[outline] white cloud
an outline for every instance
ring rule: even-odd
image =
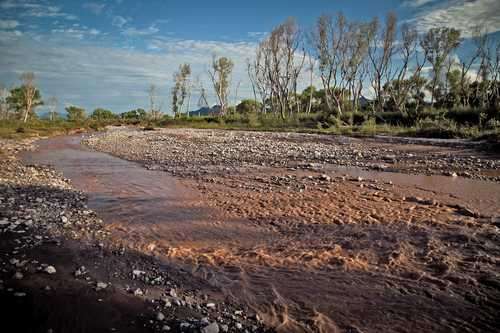
[[[84,3],[82,7],[90,11],[96,15],[100,15],[104,9],[106,5],[101,3],[93,2],[86,2],[88,3]]]
[[[6,31],[0,30],[0,42],[6,42],[13,41],[17,40],[23,35],[21,31],[15,30],[10,30]]]
[[[407,0],[403,2],[403,6],[407,7],[411,7],[416,8],[424,6],[433,2],[437,0]]]
[[[82,40],[87,36],[96,36],[100,34],[100,31],[96,29],[89,29],[85,27],[79,28],[74,27],[70,28],[62,28],[52,29],[51,31],[52,35],[54,35],[60,39],[62,38],[66,38]]]
[[[121,16],[114,16],[112,20],[112,25],[117,27],[122,28],[128,21],[128,20]]]
[[[249,32],[247,33],[248,37],[260,40],[265,38],[267,34],[267,32]]]
[[[461,30],[464,37],[471,37],[475,27],[482,24],[490,33],[500,31],[500,0],[451,0],[439,5],[433,6],[429,10],[424,10],[417,14],[415,18],[410,21],[416,24],[417,28],[421,31],[426,31],[431,28],[440,27],[445,26]]]
[[[20,25],[18,21],[14,20],[4,20],[0,19],[0,29],[13,29],[19,26]]]
[[[113,47],[105,47],[87,42],[83,44],[74,41],[85,37],[91,31],[73,27],[69,29],[54,29],[52,36],[46,36],[39,42],[27,36],[18,36],[16,40],[3,40],[0,33],[0,76],[6,85],[17,84],[18,74],[24,71],[32,71],[36,73],[40,87],[43,96],[57,96],[63,105],[64,103],[81,105],[90,110],[99,106],[106,107],[120,113],[136,107],[148,107],[147,87],[151,84],[156,84],[159,88],[164,107],[164,111],[168,111],[173,74],[181,63],[190,63],[193,71],[193,80],[198,77],[207,90],[209,103],[216,103],[207,72],[213,53],[231,58],[235,64],[233,73],[231,90],[233,94],[237,83],[241,81],[238,96],[243,98],[252,96],[251,88],[247,78],[245,61],[255,53],[255,43],[234,43],[213,41],[181,40],[153,37],[149,44],[155,52],[142,51]],[[193,91],[191,102],[192,107],[196,109],[197,93]]]
[[[61,8],[58,6],[52,6],[45,3],[37,3],[29,1],[17,1],[7,0],[0,3],[0,8],[6,11],[20,11],[20,16],[31,17],[45,18],[46,17],[54,18],[59,17],[68,20],[77,20],[78,18],[74,15],[69,14],[61,11]]]
[[[160,31],[156,26],[152,25],[147,28],[142,29],[138,29],[134,27],[127,28],[122,31],[122,34],[129,37],[134,37],[152,35],[157,33]]]

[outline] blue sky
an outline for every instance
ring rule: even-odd
[[[240,82],[239,99],[250,95],[250,88],[245,72],[245,60],[251,57],[259,40],[274,27],[290,16],[294,16],[304,29],[311,27],[320,14],[341,11],[353,20],[368,20],[374,16],[382,16],[391,10],[396,12],[401,22],[412,22],[422,31],[431,27],[447,25],[464,30],[464,35],[469,37],[473,26],[481,22],[498,38],[500,27],[500,0],[492,0],[290,0],[216,1],[170,0],[146,1],[124,0],[98,1],[42,0],[0,0],[0,83],[8,87],[18,84],[18,75],[24,71],[36,72],[43,97],[56,96],[60,102],[60,109],[71,104],[82,106],[89,110],[99,107],[109,108],[116,112],[122,112],[138,107],[147,108],[147,89],[150,84],[157,84],[164,107],[163,111],[168,111],[170,90],[173,73],[182,62],[191,63],[195,76],[209,88],[206,70],[213,53],[231,57],[236,64],[233,79],[233,86]],[[214,95],[210,95],[209,101],[215,103]],[[197,104],[195,95],[192,104]]]

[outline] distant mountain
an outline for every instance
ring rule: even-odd
[[[220,111],[220,106],[216,105],[212,107],[203,107],[197,110],[188,112],[189,116],[213,116],[217,115]]]

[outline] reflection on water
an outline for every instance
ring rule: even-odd
[[[388,288],[383,273],[364,272],[348,273],[345,268],[338,268],[327,260],[338,260],[339,242],[345,249],[356,248],[355,241],[377,244],[387,242],[386,230],[360,230],[353,226],[325,226],[318,232],[312,226],[309,234],[296,236],[296,230],[290,235],[283,235],[244,221],[218,221],[212,211],[204,206],[200,194],[164,172],[147,170],[136,163],[120,159],[104,153],[94,152],[80,145],[81,136],[68,136],[39,141],[37,150],[23,154],[24,162],[51,165],[71,180],[74,187],[87,193],[90,207],[103,218],[114,239],[136,249],[183,260],[197,259],[192,271],[237,298],[257,307],[263,318],[283,331],[307,331],[309,326],[318,331],[331,332],[338,330],[337,324],[330,319],[335,316],[336,322],[349,323],[355,327],[370,327],[384,331],[405,331],[414,300],[405,298],[397,288]],[[351,176],[376,179],[452,197],[458,197],[486,214],[497,214],[500,191],[498,184],[465,179],[436,176],[419,176],[385,172],[372,172],[349,168],[331,168],[334,173],[346,173]],[[269,265],[273,255],[270,249],[284,253],[295,247],[304,250],[304,263],[319,252],[321,261],[314,269],[299,266]],[[459,313],[463,308],[453,306],[454,299],[442,298],[443,308]],[[388,311],[392,311],[391,328],[376,326],[378,318],[386,318]],[[431,319],[427,324],[418,323],[425,330],[435,326]],[[434,309],[429,308],[427,314],[418,311],[418,316],[433,316]],[[361,265],[370,258],[354,258]],[[414,230],[404,230],[405,235],[411,235]]]

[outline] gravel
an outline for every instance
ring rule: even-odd
[[[419,142],[419,146],[406,143],[404,147],[382,138],[372,139],[364,139],[296,133],[283,133],[185,129],[164,129],[148,132],[127,128],[115,128],[105,133],[89,137],[83,142],[89,147],[128,159],[140,162],[150,169],[163,170],[175,175],[186,177],[198,177],[210,175],[222,175],[228,173],[264,167],[278,167],[302,169],[308,169],[327,164],[345,167],[357,167],[370,170],[403,172],[413,174],[443,175],[499,181],[500,160],[495,156],[482,153],[465,143],[455,143],[452,148],[440,141],[431,141]]]

